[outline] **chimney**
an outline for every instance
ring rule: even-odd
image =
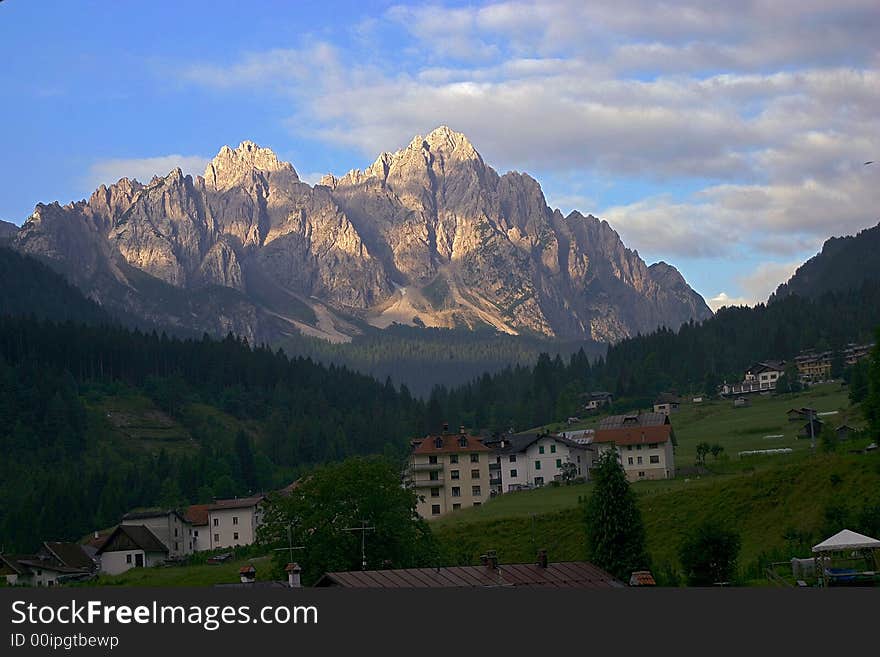
[[[97,539],[99,538],[99,531],[96,530],[94,533],[94,538]]]
[[[539,549],[537,556],[537,565],[542,568],[548,568],[548,558],[546,549]]]
[[[482,566],[488,566],[488,554],[484,554],[480,556],[480,561]]]
[[[252,564],[247,566],[243,566],[239,571],[241,583],[254,583],[256,575],[256,569]]]
[[[285,569],[288,576],[288,586],[291,588],[301,588],[301,574],[302,570],[298,563],[288,563]]]
[[[442,431],[443,435],[446,435],[447,434],[449,429],[449,425],[448,422],[444,422],[442,427]]]
[[[464,436],[466,434],[465,427],[464,425],[460,425],[459,431],[460,435]]]
[[[498,560],[497,555],[495,550],[489,550],[486,556],[487,560],[487,564],[486,564],[489,568],[493,570],[497,569],[498,565]]]

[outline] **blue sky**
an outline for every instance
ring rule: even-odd
[[[21,224],[37,202],[78,200],[124,175],[148,179],[178,166],[197,174],[221,146],[251,139],[291,161],[305,179],[367,166],[381,151],[397,149],[442,123],[467,134],[487,162],[500,171],[527,171],[540,181],[551,206],[602,216],[649,262],[662,259],[677,266],[695,288],[714,304],[762,300],[829,236],[852,233],[880,220],[880,170],[862,163],[880,159],[880,8],[874,0],[757,0],[739,3],[677,1],[658,6],[647,0],[588,3],[571,1],[410,4],[395,2],[66,2],[0,1],[0,122],[3,138],[1,218]]]

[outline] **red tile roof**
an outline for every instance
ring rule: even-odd
[[[198,504],[189,506],[184,513],[184,518],[194,526],[203,526],[208,524],[208,512],[211,505],[207,504]]]
[[[420,443],[413,450],[413,454],[434,454],[458,452],[486,452],[491,451],[477,437],[465,434],[448,434],[436,436],[428,436],[420,440]],[[465,438],[466,442],[463,447],[460,443],[460,438]],[[438,438],[442,447],[437,447]]]
[[[339,586],[353,588],[432,588],[493,587],[497,586],[512,587],[548,587],[604,589],[623,587],[622,583],[606,572],[587,562],[561,562],[548,564],[547,568],[534,564],[502,564],[495,568],[484,566],[474,566],[335,572],[325,573],[316,586]]]
[[[612,443],[616,445],[632,445],[643,444],[664,443],[670,440],[672,432],[672,425],[637,426],[608,429],[597,429],[593,443]]]

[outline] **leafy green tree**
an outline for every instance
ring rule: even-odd
[[[706,455],[711,452],[712,446],[707,442],[704,441],[697,444],[696,448],[697,458],[697,465],[705,465],[705,461]]]
[[[880,438],[880,329],[878,329],[875,336],[876,344],[871,353],[868,369],[868,394],[863,405],[865,416],[868,420],[871,433],[874,439]]]
[[[721,445],[716,443],[711,446],[710,450],[709,450],[715,460],[717,460],[720,455],[724,452],[724,447]]]
[[[324,572],[342,570],[359,570],[362,566],[362,540],[365,540],[367,569],[376,569],[390,566],[399,568],[428,566],[436,563],[436,546],[426,521],[418,516],[416,509],[418,499],[414,490],[401,486],[400,472],[396,466],[380,458],[354,457],[340,463],[320,467],[303,476],[298,486],[286,497],[276,496],[257,535],[260,541],[278,548],[288,547],[288,527],[293,544],[305,548],[294,553],[294,559],[302,565],[306,584],[314,583]],[[275,560],[279,571],[290,557],[286,551],[279,550]],[[370,528],[363,537],[356,529],[364,526]]]
[[[845,372],[845,379],[849,386],[849,400],[851,404],[857,404],[862,402],[868,397],[869,387],[869,378],[870,360],[864,359],[856,363]]]
[[[648,568],[650,562],[645,546],[645,534],[643,522],[637,503],[618,458],[616,450],[605,451],[597,460],[594,472],[594,487],[585,507],[586,538],[588,558],[596,565],[626,582],[633,571]]]
[[[689,586],[707,586],[733,580],[736,572],[736,563],[741,545],[741,538],[736,532],[730,531],[714,521],[707,521],[698,525],[679,547],[679,558]]]
[[[776,394],[793,393],[797,393],[801,391],[803,387],[800,381],[797,365],[794,361],[790,361],[785,365],[783,373],[776,382]]]

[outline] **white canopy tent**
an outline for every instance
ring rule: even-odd
[[[877,582],[877,555],[880,550],[880,540],[845,529],[814,546],[812,550],[820,585],[838,584],[870,581]],[[855,561],[864,563],[861,569],[851,567],[858,564],[847,563],[844,568],[831,566],[842,566],[841,561],[850,562]]]
[[[869,537],[847,529],[844,529],[833,536],[812,547],[812,553],[835,552],[851,550],[880,549],[880,540]]]

